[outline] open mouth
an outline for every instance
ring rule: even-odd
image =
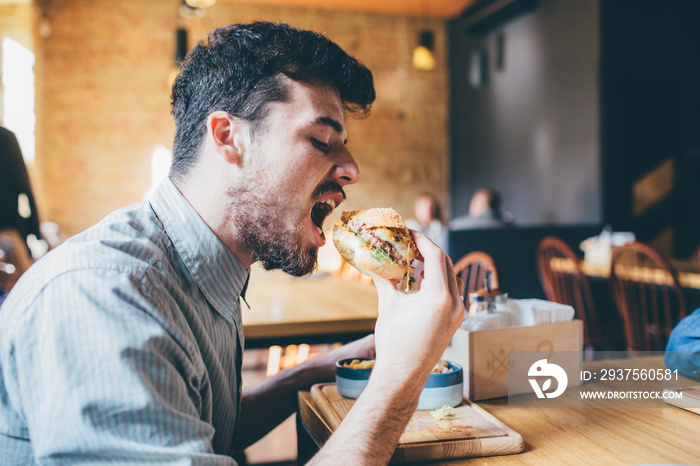
[[[336,208],[338,204],[335,199],[330,198],[325,200],[317,201],[314,205],[311,211],[311,218],[313,222],[317,229],[320,236],[325,239],[323,228],[323,224],[327,216]]]

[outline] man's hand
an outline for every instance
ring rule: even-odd
[[[413,230],[412,232],[417,246],[424,260],[424,277],[419,291],[406,294],[398,290],[395,282],[375,277],[379,300],[378,318],[375,330],[377,360],[375,367],[390,372],[400,372],[394,376],[405,377],[421,377],[425,380],[449,343],[454,333],[463,321],[464,307],[460,294],[459,280],[455,275],[451,259],[425,236]]]
[[[412,231],[416,244],[424,259],[424,279],[418,292],[405,294],[398,290],[395,282],[375,278],[379,299],[379,314],[375,329],[376,363],[367,386],[336,431],[310,463],[317,464],[386,464],[417,405],[419,396],[432,368],[441,356],[463,319],[464,307],[459,294],[459,281],[455,276],[450,258],[425,236]]]

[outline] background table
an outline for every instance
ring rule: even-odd
[[[514,464],[541,465],[621,465],[659,463],[690,464],[700,464],[700,415],[674,407],[650,408],[510,408],[506,397],[494,400],[477,402],[479,405],[522,436],[526,444],[523,452],[515,455],[484,457],[449,461],[449,465],[510,465]],[[305,422],[298,425],[299,448],[299,461],[303,461],[316,447],[314,430],[319,426],[313,426],[310,430]],[[304,420],[313,404],[308,392],[300,392],[300,412],[299,419]],[[584,362],[584,369],[593,370],[613,367],[609,361]],[[614,367],[635,367],[639,360],[615,360]],[[644,367],[663,367],[662,358],[658,357]]]
[[[587,276],[596,307],[599,322],[605,333],[608,350],[624,350],[626,346],[623,334],[623,327],[619,312],[614,302],[609,281],[610,271],[610,266],[595,264],[582,260],[579,265],[582,272]],[[700,308],[700,265],[686,260],[670,260],[671,265],[675,268],[685,301],[687,314],[692,313],[695,309]],[[573,273],[575,264],[568,259],[560,258],[554,258],[551,263],[552,268],[557,271]],[[660,274],[660,282],[664,283],[665,275]]]
[[[681,287],[691,289],[700,290],[700,265],[691,261],[683,260],[671,260],[670,264],[676,271],[678,280]],[[579,264],[583,273],[590,277],[605,278],[609,278],[610,272],[610,266],[599,265],[590,263],[584,260]]]
[[[254,270],[246,294],[246,300],[250,305],[250,309],[242,302],[242,315],[247,348],[296,343],[323,343],[346,342],[373,332],[377,316],[377,295],[374,285],[357,281],[343,279],[326,274],[318,274],[308,278],[294,278],[279,272],[265,272]]]

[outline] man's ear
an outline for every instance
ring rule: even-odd
[[[242,120],[234,117],[223,111],[216,111],[209,114],[207,121],[207,135],[213,149],[228,163],[240,166],[243,164],[243,158],[248,140],[248,128],[246,123]]]

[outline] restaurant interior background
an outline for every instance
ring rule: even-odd
[[[150,187],[166,172],[173,131],[169,98],[180,37],[189,48],[216,26],[256,20],[281,21],[322,32],[373,70],[378,96],[369,119],[348,120],[349,146],[361,169],[362,182],[347,188],[348,199],[339,211],[391,205],[406,218],[412,217],[415,197],[427,191],[436,195],[450,217],[466,214],[471,194],[484,184],[500,190],[506,210],[513,214],[515,228],[566,226],[594,233],[609,224],[615,231],[629,231],[671,257],[686,258],[700,243],[700,74],[700,2],[676,0],[406,0],[402,1],[220,0],[202,11],[182,8],[182,0],[0,0],[0,38],[5,38],[0,54],[3,77],[15,71],[7,55],[18,43],[36,62],[27,66],[35,86],[35,150],[23,145],[41,220],[55,222],[64,237],[78,233],[117,208],[143,199]],[[415,69],[411,57],[424,31],[431,31],[435,67],[430,70]],[[4,81],[0,91],[0,117],[7,114],[13,92]],[[19,102],[26,111],[33,103]]]
[[[527,0],[491,2],[522,10],[518,16],[493,15],[480,22],[473,18],[474,1],[415,0],[402,2],[346,2],[218,0],[202,17],[180,15],[181,0],[140,1],[136,0],[0,0],[0,35],[14,39],[35,55],[36,149],[29,162],[42,220],[56,221],[64,235],[76,234],[116,208],[142,199],[152,182],[152,162],[170,148],[173,128],[169,112],[169,87],[176,65],[177,29],[186,30],[189,48],[217,25],[260,19],[283,21],[323,32],[368,65],[375,75],[378,97],[370,119],[349,121],[350,147],[362,170],[362,182],[348,189],[347,209],[390,204],[406,217],[413,216],[413,199],[422,192],[434,192],[450,217],[466,213],[470,195],[481,185],[492,185],[502,192],[505,209],[513,214],[517,225],[560,224],[610,225],[616,230],[633,230],[641,240],[677,257],[685,257],[698,245],[700,184],[694,182],[700,167],[700,118],[698,30],[693,21],[698,9],[696,2],[613,1]],[[432,32],[436,68],[428,71],[414,69],[410,59],[424,29]],[[0,108],[6,109],[6,93],[1,92]]]

